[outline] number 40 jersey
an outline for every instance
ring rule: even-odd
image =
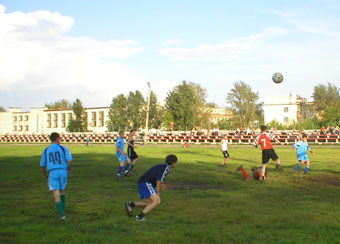
[[[70,152],[67,147],[60,145],[55,143],[45,149],[43,153],[41,158],[40,165],[42,167],[47,167],[47,171],[49,171],[55,169],[68,169],[68,162],[72,160],[73,160],[72,156]]]
[[[275,135],[271,133],[263,133],[261,134],[255,138],[253,144],[256,145],[260,144],[262,149],[262,150],[271,149],[273,148],[273,146],[271,142],[274,138]]]

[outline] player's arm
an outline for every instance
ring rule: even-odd
[[[256,137],[253,142],[253,146],[257,148],[258,146],[258,139]]]
[[[310,147],[308,147],[308,150],[313,154],[311,155],[315,156],[317,155],[313,152],[312,151]]]
[[[160,190],[162,187],[163,183],[161,181],[157,181],[156,188],[156,190],[159,197],[160,195]]]
[[[281,145],[283,146],[284,145],[278,138],[274,137],[274,141],[275,141]]]
[[[219,148],[221,152],[222,150],[222,139],[220,143],[219,144]]]
[[[117,151],[118,151],[124,155],[125,157],[127,154],[125,152],[120,149],[118,143],[116,147]]]
[[[72,166],[72,164],[73,160],[71,160],[67,162],[68,166],[68,173],[70,173]]]
[[[47,167],[41,166],[42,171],[45,178],[47,179],[48,178],[48,174],[46,168]]]

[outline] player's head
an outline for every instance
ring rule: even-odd
[[[224,139],[228,139],[228,135],[226,133],[224,136]]]
[[[119,134],[120,137],[124,137],[124,131],[120,131]]]
[[[51,132],[50,139],[52,143],[60,143],[61,138],[59,133],[55,132],[53,132],[52,134]]]
[[[177,156],[176,156],[172,154],[171,154],[167,156],[165,160],[166,163],[173,168],[176,166],[177,160],[178,162]]]
[[[302,135],[302,139],[305,143],[307,140],[307,136],[304,132]]]
[[[263,132],[264,132],[268,130],[268,128],[267,127],[263,125],[263,126],[260,127],[262,133]]]
[[[130,132],[130,134],[135,134],[135,130],[133,129],[131,129]]]

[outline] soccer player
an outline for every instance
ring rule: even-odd
[[[131,130],[128,136],[128,156],[131,161],[131,170],[135,171],[135,165],[139,158],[136,152],[135,153],[135,148],[137,148],[138,147],[134,144],[134,140],[135,130]]]
[[[129,169],[131,161],[130,159],[124,151],[125,142],[124,137],[124,133],[125,132],[121,131],[119,132],[119,136],[116,143],[116,147],[118,160],[120,164],[118,170],[117,178],[120,179],[122,175],[122,173],[124,166],[125,162],[127,162],[125,169],[124,176],[130,176],[129,171]]]
[[[68,178],[71,168],[73,158],[68,148],[64,146],[60,145],[61,139],[60,134],[53,132],[50,137],[52,144],[44,150],[41,158],[40,165],[45,178],[48,178],[49,190],[53,192],[54,200],[58,211],[60,215],[61,219],[65,219],[65,203],[66,199],[65,194],[65,190],[68,182]]]
[[[295,173],[296,172],[300,169],[302,165],[306,163],[307,164],[304,173],[306,174],[308,173],[310,164],[310,160],[307,154],[307,151],[310,151],[314,157],[315,155],[316,157],[315,153],[313,153],[307,142],[307,135],[305,134],[303,134],[301,139],[293,145],[293,150],[296,150],[298,162],[300,163],[298,165],[293,172]]]
[[[224,161],[222,162],[220,166],[222,167],[226,167],[227,162],[230,160],[230,156],[228,152],[228,136],[229,135],[225,134],[223,139],[221,141],[219,145],[220,151],[222,151],[224,157]],[[230,146],[229,144],[229,148],[231,148]]]
[[[236,170],[237,171],[242,171],[243,177],[244,175],[245,180],[260,180],[262,176],[262,167],[254,167],[251,169],[253,173],[252,175],[248,175],[248,174],[245,170],[241,164]],[[266,168],[265,171],[265,178],[267,178],[268,172],[268,168]]]
[[[157,165],[151,168],[147,171],[139,178],[138,183],[138,188],[141,199],[146,199],[146,202],[135,202],[129,201],[125,203],[125,205],[128,216],[132,217],[132,211],[134,207],[144,207],[143,211],[139,215],[135,216],[137,221],[145,221],[146,219],[145,215],[149,213],[153,209],[161,203],[160,194],[160,190],[166,190],[167,186],[163,183],[165,178],[169,173],[171,168],[175,168],[178,158],[174,155],[168,155],[165,160],[166,163]]]
[[[266,179],[265,176],[266,167],[269,160],[270,159],[277,162],[276,163],[276,169],[283,171],[283,170],[280,165],[280,160],[275,151],[271,142],[273,140],[274,140],[282,145],[283,145],[275,136],[273,133],[268,133],[268,128],[265,126],[261,126],[261,134],[257,136],[254,140],[253,144],[256,148],[260,143],[262,150],[262,165],[263,163],[261,178],[260,180],[262,181]]]

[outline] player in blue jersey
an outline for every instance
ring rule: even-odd
[[[167,186],[164,183],[164,179],[169,173],[171,168],[175,168],[178,158],[174,155],[168,155],[165,160],[166,163],[157,165],[151,168],[147,171],[139,178],[138,183],[138,188],[141,200],[145,198],[146,202],[135,202],[129,201],[125,203],[125,205],[128,216],[132,217],[132,211],[134,207],[144,207],[143,211],[135,217],[137,221],[145,221],[146,219],[145,215],[161,203],[160,194],[160,190],[166,190]]]
[[[65,194],[65,190],[68,182],[68,178],[71,168],[73,158],[70,152],[67,147],[60,145],[61,139],[60,135],[54,131],[50,136],[52,144],[44,150],[41,159],[40,165],[45,178],[48,178],[49,190],[53,192],[55,204],[58,211],[60,215],[61,219],[65,219],[65,203],[66,199]]]
[[[296,150],[297,156],[298,161],[299,163],[295,170],[293,171],[294,173],[298,171],[300,169],[302,165],[306,163],[307,164],[304,172],[305,174],[308,173],[310,165],[310,161],[308,155],[307,156],[307,151],[310,151],[314,157],[315,155],[316,157],[315,153],[313,153],[307,142],[307,135],[305,134],[303,134],[301,139],[293,145],[293,150]]]
[[[120,179],[122,175],[122,173],[124,166],[125,162],[127,162],[125,169],[124,175],[126,176],[130,176],[129,171],[129,169],[131,161],[130,159],[124,151],[125,142],[124,137],[124,132],[122,131],[119,132],[119,137],[117,138],[116,145],[118,161],[119,161],[120,165],[119,165],[117,177]]]

